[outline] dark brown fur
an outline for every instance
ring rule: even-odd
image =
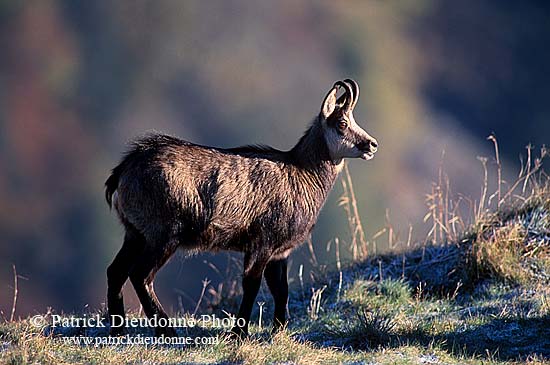
[[[114,206],[126,230],[125,240],[122,248],[108,270],[108,306],[110,315],[124,315],[121,287],[129,275],[147,316],[167,317],[154,293],[152,283],[155,275],[177,249],[204,251],[233,250],[245,253],[243,281],[244,294],[238,316],[248,321],[263,273],[275,300],[275,329],[284,324],[288,290],[286,274],[286,260],[291,250],[302,243],[313,227],[342,165],[341,158],[335,160],[326,141],[327,128],[336,128],[321,114],[291,151],[283,151],[261,146],[248,146],[230,149],[223,149],[196,145],[170,136],[155,134],[137,140],[106,182],[106,199],[110,206]],[[353,132],[354,145],[374,151],[376,142],[362,130]],[[347,93],[337,101],[343,103],[346,97],[352,104],[353,94],[358,95],[358,90],[346,88]],[[247,325],[233,329],[238,334],[247,334]],[[172,329],[158,329],[158,334],[173,334]],[[346,113],[339,112],[337,118],[344,118]]]

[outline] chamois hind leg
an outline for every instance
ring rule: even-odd
[[[287,264],[287,258],[282,258],[284,259],[273,260],[268,263],[264,272],[265,279],[274,300],[274,307],[273,332],[280,330],[286,323],[286,313],[288,298]]]
[[[168,319],[168,316],[160,303],[155,293],[153,285],[154,278],[159,269],[165,264],[174,253],[178,246],[167,243],[161,246],[148,244],[139,259],[132,268],[130,272],[130,280],[140,301],[144,311],[148,318],[152,318],[156,315],[158,319],[163,318]],[[158,336],[164,335],[170,337],[176,336],[176,331],[171,327],[157,327],[155,330],[155,335]]]
[[[107,279],[108,283],[107,298],[108,317],[110,322],[113,316],[125,316],[124,304],[122,290],[124,284],[128,278],[130,270],[136,259],[143,250],[145,242],[143,236],[134,230],[127,228],[123,244],[113,261],[107,269]],[[112,327],[110,331],[111,335],[117,336],[123,333],[123,327]]]
[[[244,324],[239,326],[239,321],[233,328],[231,332],[241,338],[248,336],[248,327],[254,302],[261,285],[262,275],[268,260],[261,255],[257,255],[253,260],[252,256],[246,252],[244,260],[244,270],[242,282],[243,292],[243,296],[240,307],[238,312],[237,319],[244,319]]]

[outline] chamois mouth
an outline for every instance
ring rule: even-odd
[[[365,160],[371,160],[374,156],[378,149],[378,145],[376,141],[374,140],[366,140],[366,141],[356,144],[356,148],[358,149],[360,153],[359,157]]]
[[[368,147],[360,149],[361,154],[359,157],[362,159],[367,160],[371,160],[374,156],[377,151],[377,147]]]
[[[374,156],[375,152],[373,152],[367,151],[369,152],[365,152],[361,154],[360,158],[366,160],[371,160]]]

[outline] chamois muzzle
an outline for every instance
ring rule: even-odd
[[[368,140],[361,142],[357,144],[357,148],[364,153],[359,157],[365,160],[369,160],[373,158],[378,149],[378,144],[376,140],[374,139],[368,139]]]

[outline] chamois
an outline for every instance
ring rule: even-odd
[[[124,316],[122,287],[129,277],[147,317],[168,318],[153,289],[153,281],[157,272],[178,249],[197,251],[231,250],[244,253],[243,294],[237,318],[245,319],[231,331],[238,336],[246,336],[253,304],[264,276],[275,303],[273,326],[274,332],[286,323],[286,308],[288,299],[287,258],[292,250],[303,242],[314,226],[319,213],[343,165],[343,158],[362,158],[369,161],[377,150],[377,142],[356,123],[352,113],[359,97],[359,87],[355,81],[348,79],[335,83],[322,102],[321,111],[296,145],[289,152],[263,146],[248,146],[226,149],[197,145],[171,136],[154,134],[135,140],[119,165],[115,167],[106,182],[106,197],[109,207],[113,206],[126,231],[122,247],[107,270],[108,287],[107,298],[109,319],[115,315]],[[175,330],[170,327],[156,327],[156,335],[175,336]],[[123,330],[111,326],[111,335],[119,335]],[[337,98],[340,89],[344,93]]]

